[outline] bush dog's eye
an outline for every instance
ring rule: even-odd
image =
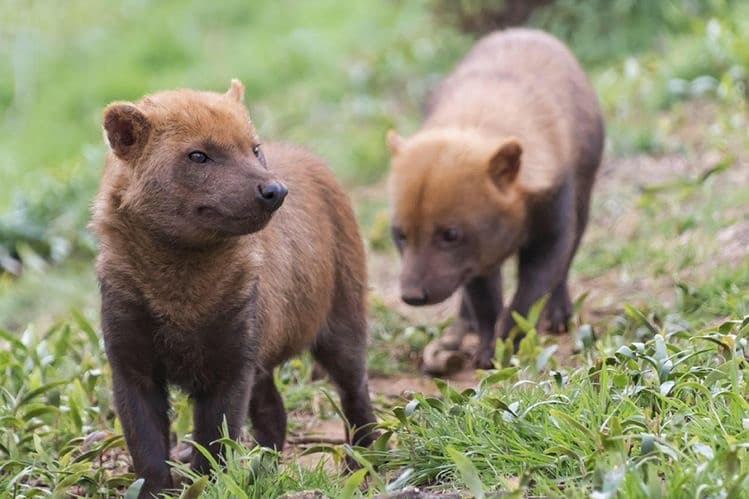
[[[264,155],[260,147],[260,144],[257,144],[253,146],[252,150],[257,159],[258,159],[263,166],[266,166],[266,163]]]
[[[392,238],[396,244],[400,246],[401,245],[405,244],[406,240],[406,236],[405,234],[400,228],[396,227],[392,227],[391,232]]]
[[[208,157],[204,152],[200,151],[193,151],[188,154],[188,157],[192,162],[197,163],[206,163],[208,159]]]
[[[441,233],[441,238],[444,243],[452,243],[456,242],[460,239],[461,235],[459,229],[452,227],[448,227],[450,228],[444,229]]]

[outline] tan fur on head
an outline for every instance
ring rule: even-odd
[[[396,219],[409,226],[435,226],[439,220],[479,217],[481,213],[496,210],[514,210],[513,206],[522,196],[523,188],[504,177],[503,190],[498,189],[493,173],[497,155],[506,153],[515,146],[520,147],[515,139],[510,139],[497,151],[495,140],[486,139],[468,130],[458,129],[425,130],[402,144],[399,154],[392,159],[389,185]]]
[[[460,282],[461,276],[481,272],[492,266],[506,251],[502,245],[521,238],[525,218],[524,189],[515,180],[519,167],[520,146],[516,139],[506,139],[498,149],[496,139],[486,138],[472,130],[457,128],[426,129],[400,144],[399,153],[392,158],[389,185],[392,208],[393,226],[406,235],[408,248],[404,257],[404,270],[402,285],[408,286],[410,281],[427,282],[432,297],[445,298]],[[454,258],[434,245],[440,231],[450,227],[457,227],[466,238],[476,241],[480,238],[484,243],[473,246]],[[480,234],[488,227],[499,227],[487,238]],[[449,269],[454,278],[446,277]]]
[[[241,99],[241,85],[237,81],[228,94],[182,89],[153,93],[134,103],[116,102],[109,105],[104,112],[103,124],[111,149],[100,195],[109,197],[108,203],[168,238],[192,244],[211,243],[219,237],[219,226],[222,231],[232,225],[239,232],[261,228],[269,219],[269,214],[256,203],[257,188],[273,181],[271,174],[262,162],[262,156],[254,152],[259,145],[257,134]],[[201,165],[189,160],[193,151],[205,155],[209,162]],[[220,165],[222,175],[213,174]]]

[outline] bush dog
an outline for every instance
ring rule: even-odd
[[[404,302],[414,305],[433,304],[447,299],[458,287],[463,291],[458,320],[445,335],[460,339],[466,330],[476,330],[481,338],[475,365],[490,368],[495,335],[505,339],[515,325],[511,311],[524,315],[535,301],[548,293],[544,315],[547,327],[556,332],[565,329],[572,310],[567,284],[569,266],[586,226],[592,186],[600,163],[604,141],[604,127],[596,96],[577,60],[563,44],[548,34],[530,29],[513,29],[484,36],[430,96],[424,125],[413,137],[403,138],[391,130],[386,138],[391,154],[390,189],[393,239],[402,256],[401,289]],[[517,292],[508,307],[503,310],[499,266],[514,253],[519,261]]]
[[[109,151],[91,223],[100,241],[96,268],[102,296],[102,325],[107,355],[111,364],[116,407],[137,476],[145,478],[142,497],[170,487],[167,384],[175,384],[189,393],[194,404],[194,440],[216,454],[221,422],[226,418],[230,437],[236,438],[249,413],[258,444],[283,449],[287,418],[271,372],[276,365],[308,348],[339,388],[343,410],[354,430],[351,441],[362,446],[371,442],[374,418],[369,397],[366,370],[366,278],[365,255],[350,202],[322,160],[297,147],[285,145],[261,146],[243,102],[243,86],[235,79],[225,94],[184,89],[154,93],[134,103],[116,101],[105,108],[103,123]],[[209,463],[199,452],[193,451],[192,468],[205,472]]]

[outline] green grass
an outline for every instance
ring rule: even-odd
[[[498,362],[504,357],[506,365],[485,374],[475,388],[460,392],[437,380],[441,397],[416,394],[402,404],[379,406],[383,436],[371,450],[321,446],[318,450],[338,459],[349,453],[363,465],[363,473],[345,476],[322,466],[303,467],[291,461],[278,465],[263,452],[228,441],[227,467],[215,465],[216,480],[206,483],[181,465],[179,471],[206,488],[206,497],[236,496],[241,489],[250,497],[274,497],[286,491],[315,489],[337,498],[351,482],[368,477],[369,493],[408,484],[433,487],[585,497],[595,492],[611,498],[617,490],[621,497],[681,497],[684,491],[702,491],[701,496],[738,497],[749,483],[749,378],[745,357],[749,354],[749,319],[728,321],[698,331],[673,318],[658,322],[629,307],[618,319],[619,329],[592,342],[589,337],[577,357],[578,368],[560,367],[548,356],[554,340],[538,336],[530,321],[518,354],[508,357],[499,347]],[[28,330],[19,336],[0,331],[0,339],[8,345],[0,354],[0,490],[24,497],[47,493],[110,494],[123,490],[134,478],[115,462],[125,446],[112,410],[109,372],[97,332],[82,316],[76,316],[74,322],[44,331]],[[310,360],[302,359],[283,368],[276,379],[291,411],[299,409],[322,384],[310,385]],[[189,406],[182,395],[174,393],[173,429],[180,437],[189,431]],[[326,404],[331,415],[336,406]],[[357,495],[358,483],[350,488]]]
[[[616,0],[615,24],[589,7],[569,10],[576,2],[558,0],[556,14],[532,20],[564,35],[584,61],[600,97],[608,128],[607,170],[598,181],[590,226],[573,269],[572,282],[578,292],[590,292],[575,320],[574,341],[581,350],[563,363],[554,356],[556,338],[538,335],[531,319],[519,353],[499,344],[496,369],[483,374],[472,389],[463,390],[438,382],[438,395],[414,393],[405,398],[374,396],[383,436],[371,450],[324,443],[309,450],[334,465],[308,465],[288,456],[279,464],[266,452],[227,440],[228,461],[207,481],[176,465],[187,484],[173,497],[275,497],[291,491],[318,490],[331,497],[368,497],[408,485],[480,496],[499,491],[513,497],[548,495],[574,497],[740,497],[749,484],[748,321],[749,262],[743,237],[749,237],[746,161],[749,8],[740,2],[688,0],[682,13],[672,10],[679,2],[664,2],[652,19],[643,17],[654,4]],[[418,126],[420,105],[428,88],[458,59],[471,40],[432,18],[429,1],[282,2],[271,7],[262,2],[123,2],[115,5],[73,0],[60,5],[0,0],[0,259],[0,269],[11,256],[24,262],[21,276],[0,272],[0,496],[108,496],[135,489],[118,420],[112,410],[111,377],[98,328],[98,297],[92,267],[95,244],[84,227],[102,163],[100,109],[112,99],[135,99],[147,92],[181,85],[223,90],[231,77],[243,78],[251,111],[263,136],[303,142],[325,156],[351,193],[374,261],[398,265],[388,234],[387,203],[380,179],[388,163],[382,135],[390,125],[409,133]],[[442,332],[446,322],[414,322],[375,290],[370,293],[370,371],[373,377],[414,375],[422,346]],[[315,379],[312,360],[307,354],[282,366],[275,375],[290,415],[290,431],[302,431],[309,421],[338,420],[337,399],[327,381]],[[191,419],[187,397],[173,392],[173,431],[178,438],[189,438]],[[348,455],[363,465],[359,473],[339,473],[335,465]],[[683,15],[710,3],[710,16]],[[653,33],[656,16],[665,16],[665,28]],[[596,44],[602,28],[613,35]]]
[[[747,416],[746,330],[748,321],[723,324],[723,333],[679,329],[668,334],[649,324],[655,333],[648,341],[615,347],[617,340],[610,338],[598,343],[589,355],[595,361],[578,369],[535,373],[533,359],[521,359],[520,368],[505,369],[486,376],[475,390],[460,392],[441,385],[441,399],[416,394],[406,407],[396,408],[384,423],[398,443],[394,450],[380,456],[384,467],[395,470],[411,469],[411,482],[425,484],[454,481],[467,487],[466,477],[449,451],[450,447],[469,459],[486,491],[502,490],[552,496],[585,497],[593,493],[611,497],[679,497],[691,491],[701,496],[739,497],[749,484],[749,423]],[[735,337],[740,328],[743,336]]]

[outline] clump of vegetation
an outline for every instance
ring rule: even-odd
[[[547,341],[538,336],[532,323],[522,321],[528,335],[518,354],[506,357],[506,367],[486,372],[474,388],[460,391],[437,379],[438,397],[414,393],[408,401],[381,409],[383,437],[371,449],[319,446],[310,450],[339,457],[349,455],[360,462],[363,469],[347,477],[322,465],[306,467],[289,462],[277,466],[269,453],[226,439],[226,466],[216,461],[211,481],[192,473],[183,465],[175,465],[175,473],[185,476],[187,490],[203,490],[207,497],[275,497],[287,491],[317,489],[332,497],[358,497],[360,485],[368,478],[370,494],[412,485],[470,490],[476,497],[495,491],[540,495],[671,496],[682,490],[700,491],[707,496],[735,497],[749,485],[749,368],[749,316],[697,330],[672,320],[657,324],[636,309],[630,307],[622,317],[621,333],[586,342],[577,367],[559,367],[548,355]],[[40,333],[29,329],[19,337],[1,330],[0,379],[0,492],[16,497],[53,493],[87,496],[121,493],[133,483],[122,436],[111,408],[110,376],[98,334],[88,321],[76,314],[75,321]],[[174,395],[173,429],[178,438],[189,437],[189,406],[183,396]],[[298,378],[290,381],[288,368],[279,383],[284,391],[302,390],[309,381],[309,364],[296,366]],[[329,399],[333,414],[337,406]]]
[[[375,294],[371,294],[369,310],[370,332],[370,347],[368,359],[369,370],[371,374],[380,376],[415,371],[418,366],[421,353],[426,344],[440,335],[447,323],[431,325],[415,324],[410,324],[404,316],[389,308]]]
[[[473,34],[484,34],[496,29],[527,24],[549,31],[568,42],[577,56],[587,65],[609,63],[620,57],[654,49],[667,38],[693,30],[699,22],[721,13],[738,4],[737,0],[693,0],[671,1],[630,0],[587,0],[583,2],[572,0],[432,0],[431,5],[437,19],[444,23]]]
[[[456,1],[444,0],[432,0],[432,7],[437,18],[448,24],[455,25],[465,32],[482,34],[498,29],[524,24],[535,11],[552,3],[555,0],[460,0]]]
[[[0,274],[4,271],[17,275],[22,272],[21,261],[36,257],[55,263],[59,263],[72,256],[90,258],[94,255],[95,245],[93,238],[86,228],[90,215],[89,203],[80,201],[90,198],[95,182],[93,176],[85,176],[73,180],[66,186],[56,185],[48,188],[38,202],[19,196],[6,213],[0,215]]]

